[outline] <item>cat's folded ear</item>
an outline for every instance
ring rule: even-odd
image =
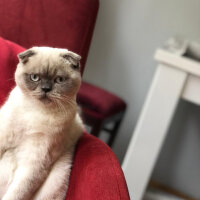
[[[32,49],[29,49],[23,52],[18,54],[19,61],[23,63],[23,64],[27,63],[29,58],[37,53]]]
[[[77,70],[80,70],[80,64],[81,56],[73,52],[69,51],[67,51],[67,52],[61,55],[64,59],[68,60],[72,65],[73,68]]]

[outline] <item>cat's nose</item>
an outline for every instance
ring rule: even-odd
[[[42,90],[46,93],[50,92],[52,90],[49,88],[42,88]]]
[[[50,92],[52,89],[52,85],[47,83],[45,84],[43,84],[41,88],[43,92],[44,91],[46,93]]]

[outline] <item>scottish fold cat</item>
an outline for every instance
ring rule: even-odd
[[[15,74],[16,87],[11,92],[7,100],[0,110],[0,200],[64,200],[66,195],[72,162],[74,147],[82,133],[83,127],[82,122],[77,111],[76,95],[81,83],[80,66],[80,56],[68,50],[48,47],[34,47],[19,54],[19,62]]]

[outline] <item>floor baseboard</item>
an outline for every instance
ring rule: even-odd
[[[177,190],[167,186],[163,184],[153,180],[151,180],[149,184],[148,188],[153,189],[155,189],[162,192],[166,194],[172,195],[173,197],[177,197],[178,199],[189,200],[198,200],[200,199],[196,199],[187,195],[188,194],[185,194]]]

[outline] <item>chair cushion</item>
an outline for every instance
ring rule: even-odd
[[[78,93],[77,102],[84,108],[82,109],[86,108],[87,112],[92,112],[97,115],[103,116],[104,117],[108,117],[118,113],[126,109],[126,103],[121,99],[115,95],[103,89],[93,85],[86,82],[82,82],[82,84]]]
[[[97,138],[91,135],[84,133],[84,134],[78,143],[75,154],[74,161],[70,178],[69,187],[67,195],[66,200],[130,200],[127,187],[125,180],[124,175],[117,159],[109,147]]]
[[[41,45],[56,47],[66,48],[79,54],[82,56],[81,65],[81,70],[83,71],[87,56],[93,32],[97,14],[99,4],[99,0],[36,0],[32,1],[22,0],[0,0],[0,36],[12,41],[26,48],[29,48],[33,46],[43,46]]]

